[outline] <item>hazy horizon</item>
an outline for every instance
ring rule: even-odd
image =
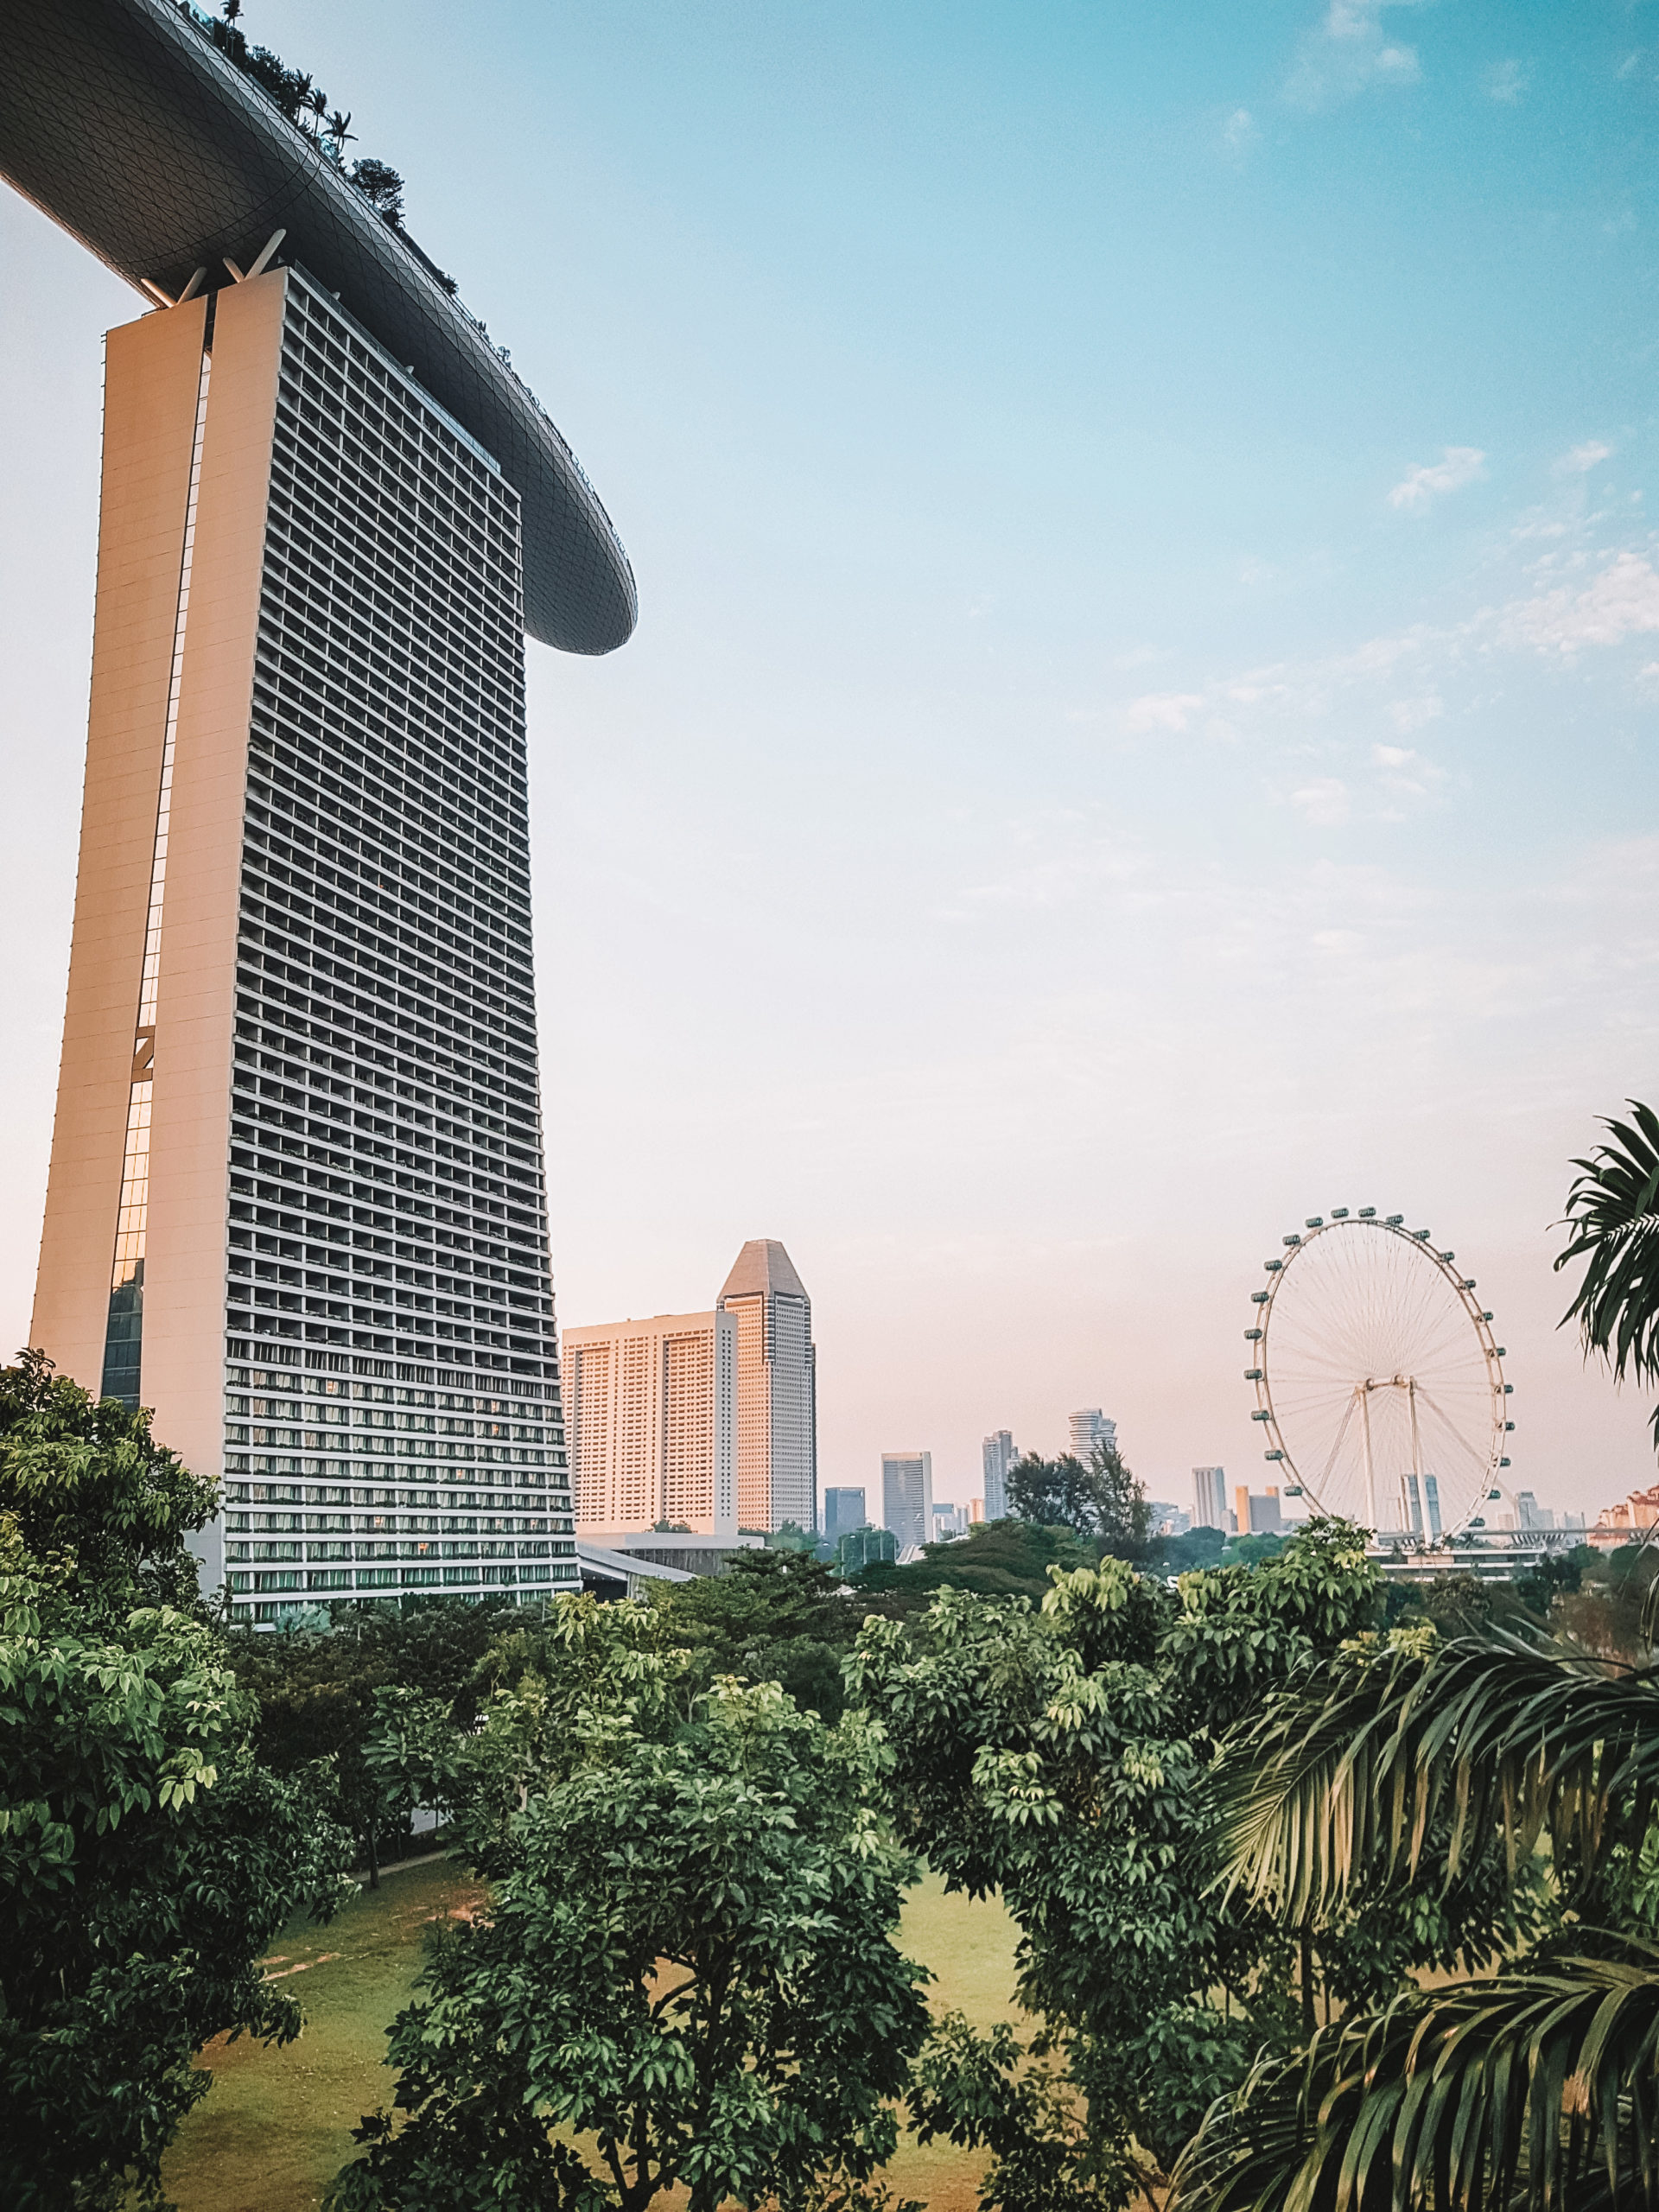
[[[1656,1476],[1644,1399],[1583,1368],[1552,1266],[1573,1157],[1654,1077],[1659,547],[1645,518],[1659,334],[1659,43],[1622,4],[1527,19],[1497,5],[1003,6],[504,3],[487,11],[247,0],[243,28],[319,78],[368,151],[404,172],[409,222],[569,436],[627,543],[640,584],[639,635],[604,661],[530,652],[532,843],[555,1284],[565,1324],[708,1307],[746,1238],[783,1241],[812,1296],[819,1362],[820,1483],[879,1489],[882,1449],[930,1448],[938,1498],[976,1496],[983,1434],[1057,1452],[1073,1408],[1103,1406],[1150,1495],[1188,1504],[1194,1464],[1263,1487],[1243,1338],[1263,1262],[1307,1216],[1370,1205],[1431,1227],[1481,1284],[1515,1383],[1512,1482],[1554,1508],[1594,1511]],[[0,586],[11,680],[3,743],[10,810],[0,1332],[25,1341],[45,1180],[73,889],[96,546],[101,333],[143,303],[11,193],[3,195]]]

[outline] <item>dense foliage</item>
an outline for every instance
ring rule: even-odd
[[[182,2115],[210,2085],[191,2061],[207,2038],[226,2031],[284,2038],[298,2029],[298,2007],[262,1980],[257,1964],[276,1931],[302,1902],[326,1914],[340,1897],[346,1840],[326,1816],[315,1770],[278,1778],[252,1752],[253,1711],[194,1595],[195,1571],[183,1541],[211,1512],[214,1494],[152,1441],[146,1416],[91,1400],[34,1354],[0,1376],[0,2108],[4,2113],[5,2203],[32,2212],[158,2202],[158,2160]]]
[[[800,1704],[833,1723],[845,1704],[841,1663],[856,1636],[868,1606],[844,1592],[836,1572],[807,1550],[782,1547],[736,1552],[723,1575],[656,1587],[652,1601],[662,1611],[666,1635],[696,1656],[704,1684],[723,1675],[750,1682],[776,1681]]]
[[[1397,2182],[1412,2204],[1463,2209],[1648,2202],[1632,2174],[1650,2145],[1656,2027],[1659,2023],[1659,1842],[1650,1819],[1659,1785],[1659,1688],[1651,1672],[1618,1673],[1556,1647],[1497,1636],[1446,1643],[1417,1630],[1372,1651],[1344,1654],[1276,1700],[1233,1739],[1217,1776],[1219,1853],[1244,1892],[1294,1916],[1341,1912],[1367,1891],[1397,1920],[1455,1896],[1501,1840],[1515,1884],[1511,1934],[1498,1972],[1433,1994],[1412,1989],[1329,2025],[1297,2061],[1264,2063],[1212,2112],[1179,2175],[1178,2202],[1208,2212],[1332,2202],[1344,2159],[1362,2153],[1351,2202],[1389,2202]],[[1534,1846],[1547,1833],[1551,1910],[1525,1910],[1544,1884]]]
[[[883,1563],[865,1567],[855,1579],[860,1618],[872,1610],[900,1617],[922,1609],[941,1591],[951,1588],[995,1599],[1024,1597],[1039,1605],[1050,1586],[1049,1569],[1067,1570],[1096,1563],[1096,1551],[1065,1526],[1040,1526],[1027,1521],[1008,1519],[975,1526],[964,1536],[926,1544],[922,1559],[902,1566]]]
[[[498,1637],[515,1627],[521,1618],[512,1606],[439,1600],[409,1611],[368,1605],[336,1607],[333,1624],[272,1633],[233,1630],[226,1640],[227,1656],[240,1685],[258,1700],[254,1746],[261,1762],[279,1776],[305,1772],[326,1758],[335,1815],[351,1833],[372,1886],[378,1886],[378,1860],[406,1835],[414,1799],[370,1754],[370,1746],[385,1734],[392,1693],[407,1692],[434,1701],[456,1730],[470,1729],[478,1714],[477,1671]]]
[[[831,1729],[770,1685],[698,1688],[695,1656],[672,1645],[656,1611],[572,1599],[505,1644],[481,1730],[453,1751],[448,1787],[475,1863],[493,1884],[488,1913],[442,1936],[429,1958],[420,1996],[392,2028],[397,2110],[364,2122],[365,2154],[336,2183],[335,2205],[442,2212],[481,2202],[608,2205],[639,2212],[664,2189],[683,2187],[696,2212],[726,2202],[802,2203],[836,2176],[855,2184],[884,2161],[896,2140],[893,2107],[926,2026],[921,1974],[889,1940],[913,1865],[888,1834],[882,1808],[889,1755],[879,1735],[855,1714]]]
[[[1144,1555],[1149,1532],[1150,1516],[1144,1492],[1115,1444],[1096,1441],[1086,1464],[1069,1453],[1052,1461],[1028,1452],[1011,1467],[1007,1479],[1008,1503],[1015,1517],[1041,1526],[1065,1525],[1082,1537],[1092,1539],[1102,1552],[1134,1560]]]
[[[1185,1577],[1174,1591],[1114,1560],[1058,1573],[1040,1611],[944,1592],[922,1618],[867,1624],[849,1671],[852,1686],[893,1744],[899,1831],[957,1887],[1000,1893],[1021,1928],[1019,1995],[1040,2022],[1033,2053],[1062,2067],[1066,2088],[1044,2091],[1005,2038],[977,2038],[958,2021],[930,2052],[919,2113],[930,2130],[995,2152],[987,2204],[1034,2208],[1060,2181],[1074,2200],[1121,2207],[1177,2155],[1211,2099],[1242,2078],[1259,2047],[1290,2051],[1311,2029],[1313,2003],[1329,1990],[1394,1989],[1406,1967],[1454,1957],[1471,1938],[1469,1916],[1429,1915],[1387,1942],[1355,1915],[1291,1929],[1268,1909],[1230,1904],[1210,1887],[1214,1816],[1207,1776],[1222,1736],[1265,1697],[1370,1626],[1380,1593],[1357,1531],[1319,1522],[1264,1565]]]

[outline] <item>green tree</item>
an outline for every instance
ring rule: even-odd
[[[1042,1526],[1018,1518],[974,1525],[964,1538],[926,1544],[922,1559],[904,1566],[883,1563],[868,1565],[855,1578],[860,1618],[869,1610],[899,1616],[924,1608],[944,1588],[963,1590],[988,1598],[1026,1597],[1039,1605],[1049,1588],[1049,1568],[1070,1569],[1095,1563],[1093,1552],[1065,1525]]]
[[[92,1401],[35,1355],[0,1377],[0,2109],[4,2114],[5,2202],[22,2212],[102,2212],[128,2201],[159,2204],[158,2161],[183,2114],[210,2085],[191,2061],[206,2040],[226,2030],[285,2040],[298,2030],[298,2005],[263,1980],[258,1964],[279,1928],[302,1903],[326,1916],[345,1891],[346,1838],[326,1816],[324,1781],[315,1770],[281,1779],[259,1764],[251,1748],[255,1709],[226,1665],[221,1642],[194,1599],[194,1568],[183,1541],[212,1511],[213,1494],[150,1440],[147,1416]]]
[[[1240,1893],[1294,1917],[1340,1911],[1363,1893],[1396,1919],[1449,1894],[1501,1841],[1517,1875],[1535,1878],[1535,1843],[1547,1834],[1560,1919],[1516,1944],[1516,1963],[1446,1991],[1408,1991],[1332,2022],[1295,2062],[1268,2061],[1212,2109],[1179,2170],[1172,2203],[1188,2212],[1265,2212],[1268,2205],[1408,2204],[1436,2212],[1646,2202],[1656,2109],[1654,2053],[1659,2018],[1659,1843],[1650,1816],[1659,1789],[1659,1681],[1545,1646],[1470,1638],[1442,1646],[1421,1630],[1321,1671],[1275,1701],[1232,1741],[1217,1776],[1222,1859]]]
[[[896,1755],[893,1785],[899,1835],[926,1853],[952,1888],[999,1892],[1022,1929],[1019,1997],[1039,2024],[1027,2057],[1058,2062],[1066,2086],[1058,2105],[1010,2048],[959,2028],[929,2052],[917,2116],[931,2131],[995,2154],[983,2202],[1033,2209],[1061,2183],[1077,2201],[1121,2207],[1173,2159],[1213,2096],[1241,2077],[1255,2048],[1294,2046],[1315,1973],[1357,1970],[1353,1930],[1332,1928],[1317,1960],[1268,1911],[1230,1909],[1205,1890],[1211,1821],[1206,1773],[1220,1734],[1267,1693],[1370,1624],[1379,1599],[1357,1531],[1319,1522],[1262,1567],[1189,1574],[1174,1592],[1116,1560],[1055,1573],[1041,1610],[944,1591],[923,1617],[867,1624],[849,1669],[849,1686],[880,1724]],[[1059,2128],[1065,2098],[1082,2099],[1086,2130]]]
[[[833,2177],[856,2184],[884,2163],[896,2141],[893,2102],[926,2029],[922,1972],[890,1940],[913,1866],[885,1830],[881,1808],[887,1748],[860,1715],[828,1728],[770,1684],[719,1683],[677,1718],[683,1675],[645,1632],[600,1625],[574,1601],[566,1655],[594,1702],[566,1685],[563,1735],[547,1730],[531,1669],[486,1716],[485,1738],[499,1726],[508,1771],[539,1743],[553,1755],[515,1810],[499,1793],[484,1808],[480,1858],[494,1883],[488,1915],[443,1934],[431,1952],[419,1998],[393,2024],[397,2110],[364,2121],[365,2154],[339,2177],[330,2202],[343,2210],[444,2212],[483,2202],[568,2204],[639,2212],[664,2190],[683,2186],[694,2212],[713,2212],[721,2202],[802,2204]],[[609,1653],[611,1670],[596,1680],[592,1663]]]
[[[724,1574],[681,1584],[655,1586],[651,1601],[663,1611],[667,1635],[701,1656],[703,1682],[725,1674],[749,1681],[776,1681],[800,1704],[833,1723],[844,1704],[841,1660],[851,1647],[867,1608],[842,1594],[836,1573],[808,1549],[771,1548],[735,1552]]]
[[[113,1398],[97,1401],[67,1377],[58,1376],[45,1353],[31,1349],[0,1373],[0,1514],[10,1518],[25,1555],[49,1566],[61,1603],[100,1614],[119,1614],[137,1605],[166,1605],[201,1617],[197,1567],[184,1538],[207,1523],[216,1506],[215,1485],[192,1473],[151,1435],[149,1411],[130,1411]]]
[[[1179,1535],[1164,1535],[1152,1539],[1147,1548],[1147,1562],[1167,1573],[1178,1573],[1221,1566],[1230,1541],[1225,1531],[1201,1525]]]
[[[1097,1551],[1128,1559],[1140,1559],[1147,1547],[1150,1519],[1143,1489],[1128,1468],[1117,1446],[1097,1440],[1086,1464],[1068,1453],[1052,1461],[1028,1452],[1010,1469],[1007,1479],[1008,1501],[1016,1517],[1043,1526],[1065,1525],[1084,1539],[1094,1539]]]
[[[379,1858],[405,1837],[412,1802],[402,1783],[389,1792],[385,1769],[368,1757],[370,1743],[384,1732],[385,1716],[376,1700],[396,1688],[431,1700],[458,1731],[469,1730],[478,1720],[478,1670],[499,1637],[522,1622],[516,1607],[440,1599],[404,1611],[368,1605],[335,1607],[331,1626],[273,1635],[249,1630],[232,1630],[226,1647],[239,1681],[259,1701],[255,1746],[261,1759],[280,1775],[304,1771],[322,1758],[331,1761],[338,1817],[352,1833],[373,1888],[378,1888]]]
[[[1572,1163],[1580,1171],[1569,1191],[1567,1210],[1569,1241],[1554,1262],[1557,1271],[1583,1261],[1584,1271],[1563,1324],[1577,1322],[1586,1353],[1605,1359],[1616,1380],[1659,1386],[1659,1116],[1645,1104],[1631,1100],[1630,1122],[1608,1120],[1602,1124],[1611,1139]],[[1659,1408],[1656,1404],[1650,1424],[1659,1449]]]

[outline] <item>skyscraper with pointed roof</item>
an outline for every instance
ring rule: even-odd
[[[734,1317],[736,1332],[736,1465],[738,1518],[741,1528],[771,1532],[790,1521],[808,1530],[816,1527],[816,1362],[810,1298],[781,1242],[754,1238],[744,1244],[717,1300],[717,1309]]]

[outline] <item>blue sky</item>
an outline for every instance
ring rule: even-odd
[[[546,401],[602,490],[637,564],[643,619],[625,653],[582,664],[531,649],[532,784],[556,1275],[569,1321],[707,1304],[744,1236],[781,1236],[816,1297],[825,1481],[870,1480],[882,1447],[930,1446],[939,1495],[969,1495],[986,1429],[1054,1449],[1071,1406],[1104,1403],[1154,1494],[1184,1498],[1194,1462],[1260,1477],[1238,1341],[1262,1261],[1305,1215],[1347,1202],[1411,1212],[1476,1266],[1512,1357],[1517,1479],[1556,1504],[1594,1507],[1652,1472],[1639,1400],[1619,1401],[1559,1334],[1551,1225],[1596,1115],[1655,1089],[1654,716],[1659,706],[1659,556],[1649,523],[1658,334],[1659,6],[732,4],[701,0],[439,6],[248,0],[245,28],[319,77],[371,150],[405,172],[410,224]],[[25,1332],[67,944],[96,522],[99,333],[137,302],[14,198],[0,204],[0,391],[31,438],[5,443],[0,619],[10,632],[6,785],[28,833],[6,881],[10,1203],[0,1227],[0,1320]]]

